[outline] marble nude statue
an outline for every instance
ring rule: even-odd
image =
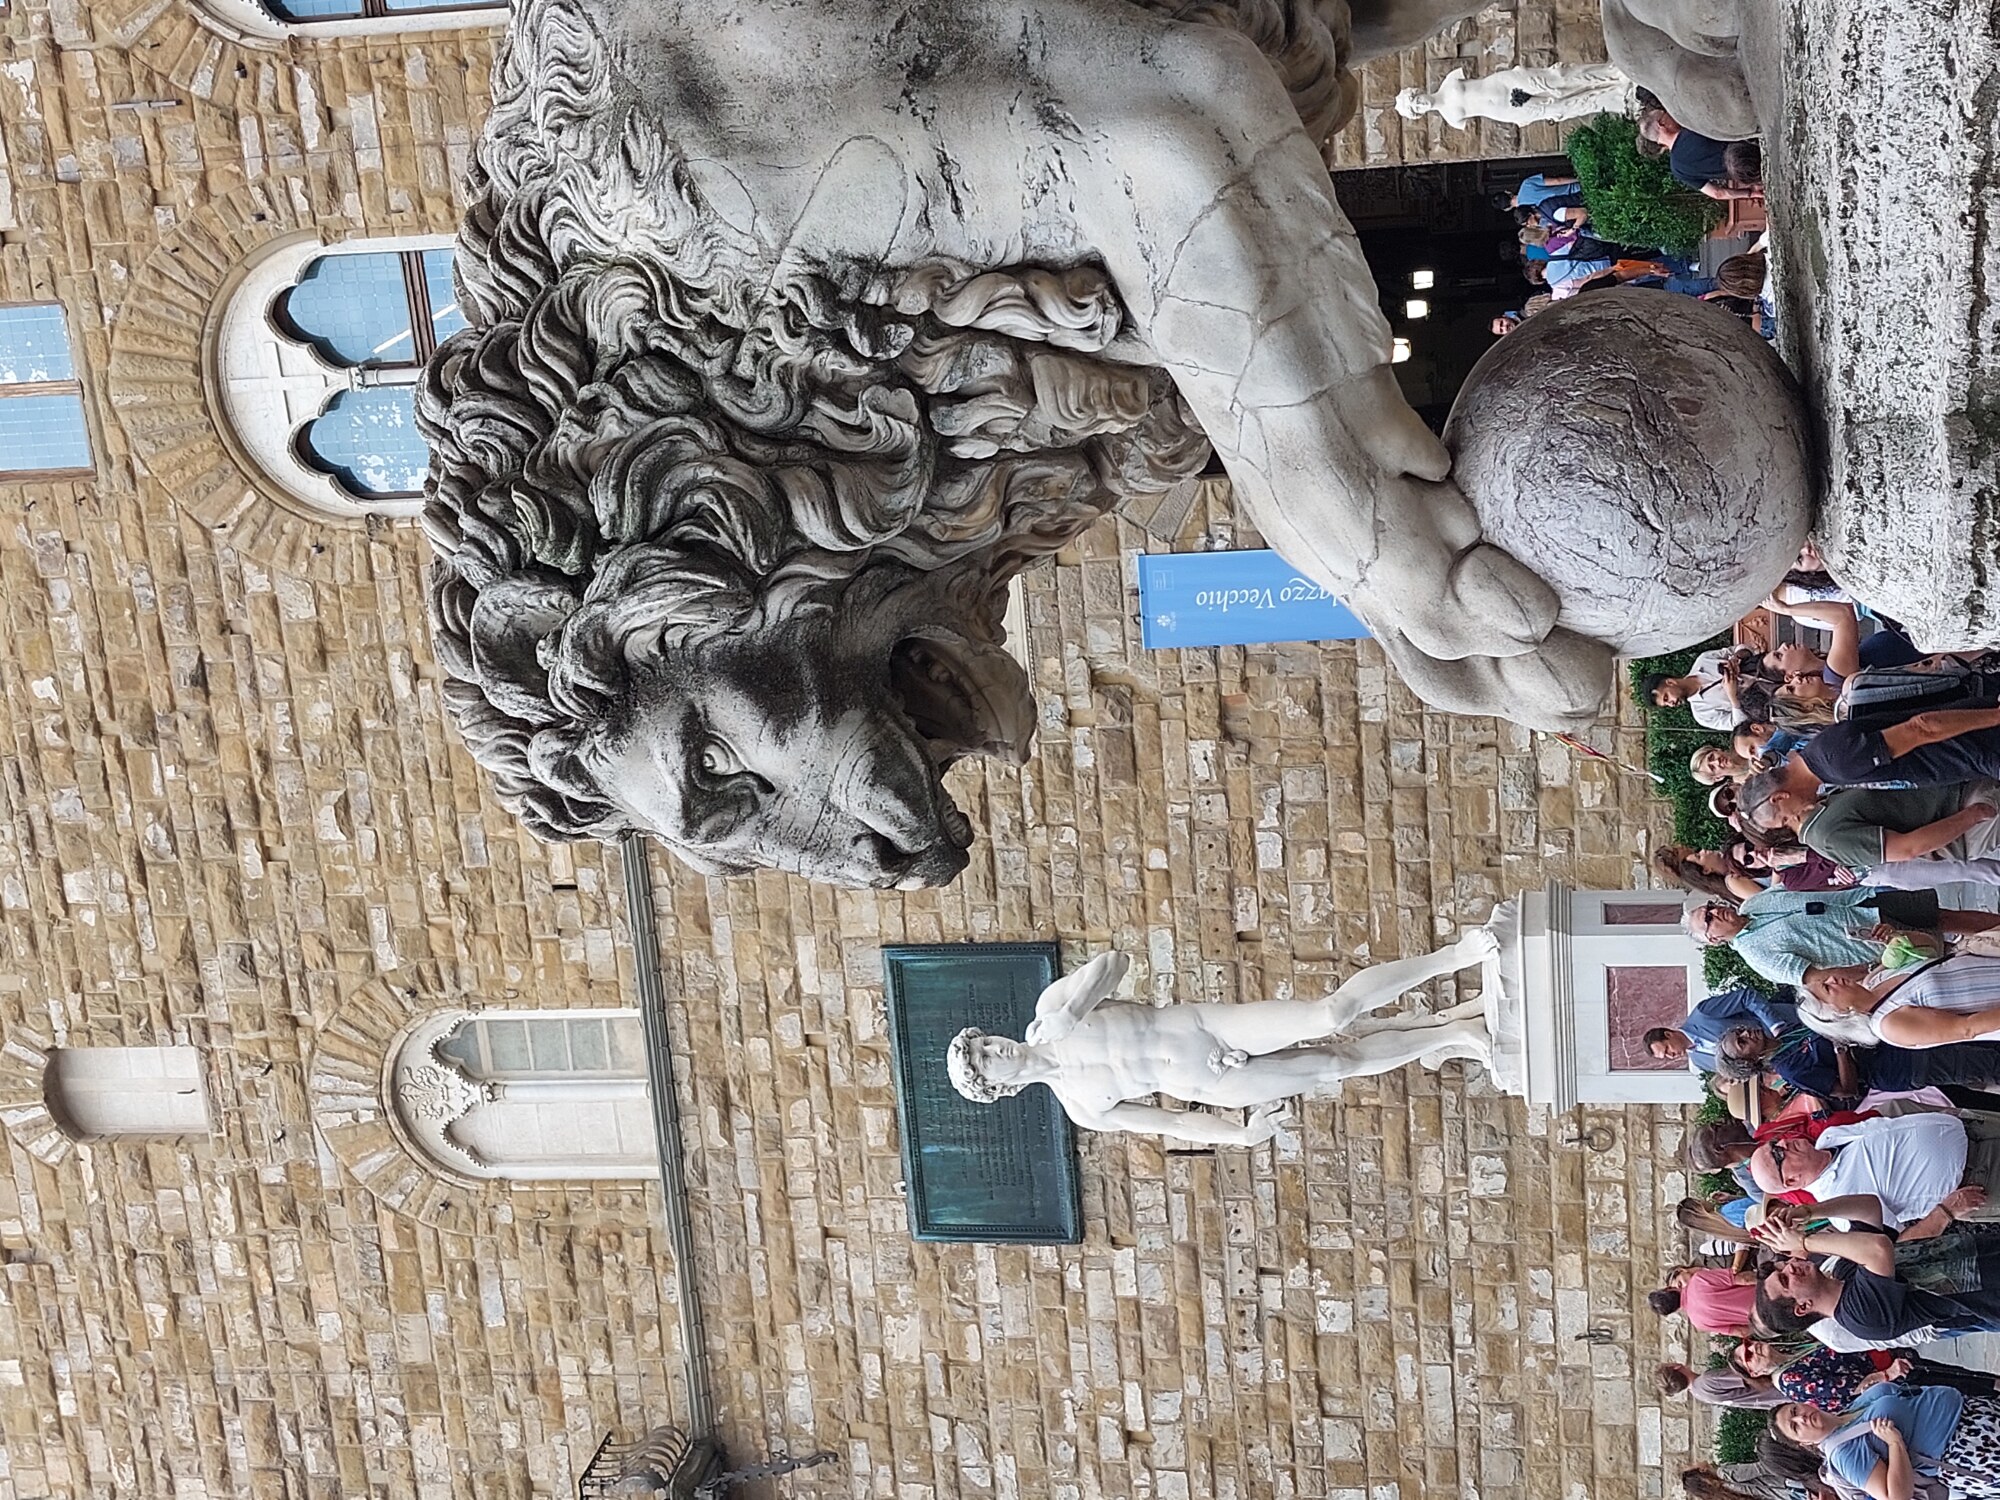
[[[1361,613],[1407,683],[1436,705],[1567,727],[1593,716],[1611,681],[1612,647],[1558,625],[1558,598],[1527,562],[1485,541],[1445,450],[1399,395],[1374,281],[1333,195],[1320,148],[1355,105],[1351,66],[1475,9],[1438,1],[1308,0],[538,0],[517,0],[504,46],[456,260],[469,327],[439,348],[418,399],[434,458],[425,523],[436,552],[430,605],[449,711],[504,802],[545,838],[591,838],[644,829],[709,873],[778,869],[844,885],[913,888],[954,879],[973,836],[940,773],[969,753],[1023,758],[1036,718],[1025,675],[1000,647],[1005,584],[1125,498],[1170,487],[1219,451],[1239,500],[1271,545]]]
[[[1153,1005],[1112,999],[1130,965],[1122,953],[1105,953],[1043,991],[1033,1020],[1021,1042],[968,1027],[948,1045],[945,1062],[953,1086],[969,1101],[990,1104],[1039,1082],[1048,1086],[1076,1125],[1090,1130],[1149,1132],[1193,1143],[1255,1145],[1271,1139],[1288,1121],[1286,1100],[1336,1093],[1343,1080],[1393,1071],[1415,1061],[1434,1068],[1451,1059],[1491,1060],[1484,997],[1435,1014],[1375,1014],[1412,987],[1494,958],[1501,946],[1491,930],[1480,926],[1439,952],[1378,964],[1355,974],[1324,999]],[[1137,1102],[1157,1093],[1170,1095],[1200,1108],[1173,1110]],[[1242,1122],[1215,1112],[1247,1110]]]
[[[1571,63],[1540,67],[1517,66],[1470,79],[1462,68],[1454,68],[1432,89],[1405,88],[1397,93],[1393,106],[1403,117],[1416,120],[1433,113],[1453,128],[1464,130],[1472,119],[1481,118],[1519,126],[1628,111],[1633,103],[1633,81],[1613,65],[1602,63]]]

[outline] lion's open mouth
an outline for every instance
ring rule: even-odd
[[[889,669],[890,687],[941,771],[967,754],[984,754],[1019,764],[1026,760],[1035,725],[1034,703],[1026,673],[1002,648],[975,642],[948,630],[936,629],[904,637],[891,651]]]

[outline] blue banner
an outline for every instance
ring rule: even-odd
[[[1365,638],[1370,632],[1338,599],[1268,549],[1182,554],[1141,554],[1138,559],[1143,645],[1149,649]]]

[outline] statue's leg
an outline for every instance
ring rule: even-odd
[[[1453,1060],[1475,1061],[1490,1065],[1492,1055],[1490,1038],[1481,1024],[1475,1037],[1462,1036],[1424,1053],[1420,1061],[1425,1068],[1435,1070],[1445,1062]]]
[[[1479,963],[1496,951],[1495,941],[1485,928],[1474,928],[1446,947],[1431,953],[1374,965],[1350,977],[1321,1004],[1327,1006],[1325,1035],[1347,1031],[1359,1017],[1389,1004],[1408,991],[1424,983]]]
[[[1488,999],[1484,993],[1473,999],[1434,1013],[1434,1019],[1446,1022],[1457,1020],[1478,1018],[1483,1021],[1488,1009]]]
[[[1385,1031],[1341,1040],[1338,1044],[1253,1058],[1241,1066],[1225,1073],[1204,1089],[1204,1102],[1221,1107],[1250,1107],[1298,1095],[1332,1093],[1343,1080],[1391,1072],[1414,1062],[1455,1058],[1484,1061],[1490,1053],[1483,1023],[1461,1020],[1430,1026]]]
[[[1205,1004],[1188,1008],[1197,1012],[1202,1029],[1224,1048],[1258,1056],[1294,1048],[1323,1039],[1331,1034],[1329,1000],[1303,1001],[1277,1000],[1235,1004]]]
[[[1333,1050],[1354,1063],[1353,1076],[1383,1072],[1416,1060],[1430,1067],[1452,1058],[1485,1061],[1491,1056],[1491,1042],[1483,1020],[1463,1019],[1448,1021],[1438,1025],[1344,1040]]]

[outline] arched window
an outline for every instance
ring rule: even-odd
[[[199,1054],[193,1046],[59,1048],[50,1050],[44,1076],[44,1097],[50,1115],[70,1138],[89,1141],[124,1136],[172,1136],[208,1134],[212,1128]]]
[[[414,386],[439,341],[465,325],[452,288],[450,243],[434,236],[326,247],[311,238],[284,246],[252,268],[227,304],[216,340],[218,385],[228,428],[249,459],[290,494],[331,515],[415,514],[429,457],[414,420]]]
[[[412,499],[420,494],[429,456],[414,419],[414,381],[442,338],[466,325],[451,287],[452,251],[445,249],[329,253],[313,257],[273,306],[272,319],[281,332],[309,348],[331,368],[352,371],[357,387],[336,393],[319,414],[300,428],[293,440],[300,459],[309,467],[331,476],[345,491],[361,500]]]
[[[273,46],[292,36],[337,35],[377,35],[393,32],[452,30],[505,25],[506,0],[459,0],[455,3],[437,3],[433,0],[191,0],[195,15],[212,29],[233,40],[254,45]]]
[[[504,8],[506,0],[463,0],[459,3],[438,3],[434,0],[262,0],[262,8],[279,22],[308,23],[353,19],[392,20],[423,15]]]
[[[415,1026],[395,1051],[389,1088],[402,1128],[419,1150],[447,1169],[474,1177],[526,1180],[652,1177],[659,1171],[640,1020],[636,1011],[501,1011],[433,1016]]]

